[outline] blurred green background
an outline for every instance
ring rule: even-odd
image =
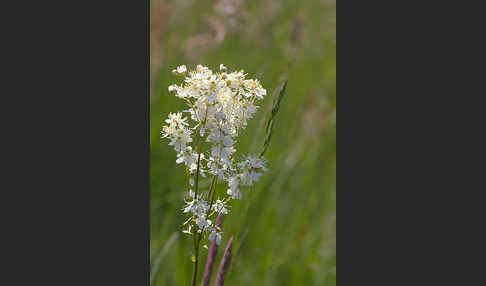
[[[179,0],[169,1],[151,0],[150,62],[151,68],[150,122],[151,126],[151,178],[150,195],[151,209],[150,226],[151,286],[190,285],[193,265],[189,258],[193,253],[192,239],[181,233],[183,197],[187,190],[183,166],[176,164],[176,154],[167,141],[160,139],[160,128],[168,114],[184,108],[182,101],[168,94],[167,87],[173,83],[180,83],[181,79],[169,72],[178,65],[185,64],[191,69],[199,63],[216,70],[221,62],[231,70],[244,69],[250,78],[258,77],[268,93],[256,117],[250,121],[248,128],[240,135],[237,147],[241,153],[259,153],[264,139],[263,128],[274,98],[283,76],[289,76],[288,86],[275,122],[275,129],[266,157],[269,169],[252,189],[246,192],[242,201],[234,201],[230,215],[226,216],[223,225],[224,237],[218,256],[218,263],[230,234],[235,236],[232,264],[225,285],[336,285],[336,194],[336,10],[335,0],[287,1],[268,0],[258,1],[229,0],[225,1]],[[200,269],[204,269],[207,250],[202,247]],[[218,185],[219,193],[226,189],[222,185]]]

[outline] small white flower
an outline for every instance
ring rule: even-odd
[[[266,163],[264,159],[260,158],[256,158],[252,156],[248,156],[249,166],[250,164],[251,168],[258,169],[260,169],[264,171],[267,171],[267,169],[265,166]]]
[[[228,185],[232,191],[234,191],[238,189],[239,188],[240,180],[239,176],[234,176],[230,178],[229,177],[228,184]]]
[[[254,184],[252,183],[258,181],[260,176],[263,174],[255,172],[250,172],[248,176],[249,185],[250,185]]]
[[[195,212],[196,209],[195,200],[193,200],[189,202],[186,202],[186,205],[183,210],[184,213],[193,212]]]
[[[178,90],[178,86],[174,84],[172,86],[171,84],[168,88],[168,91],[171,93],[173,93],[177,91]]]
[[[187,119],[182,116],[182,113],[178,112],[179,113],[169,113],[168,117],[169,118],[164,121],[170,125],[173,125],[181,127],[186,126],[188,126]]]
[[[172,71],[173,74],[180,75],[185,74],[187,71],[187,69],[185,65],[182,65],[173,70]]]
[[[259,99],[263,99],[266,94],[267,94],[266,89],[259,87],[255,89],[255,96],[259,98]]]
[[[183,213],[187,213],[190,212],[194,214],[195,215],[205,215],[206,213],[209,209],[209,205],[199,194],[198,199],[194,198],[194,194],[191,189],[189,193],[189,194],[192,199],[192,201],[186,201],[186,205],[183,210]]]
[[[175,96],[179,98],[186,98],[190,97],[190,94],[186,91],[188,90],[184,89],[178,88],[176,93]]]
[[[233,189],[228,189],[227,192],[227,194],[231,196],[232,199],[236,199],[241,200],[242,196],[242,195],[239,189],[231,190]]]
[[[222,71],[226,71],[227,69],[227,67],[222,64],[220,64],[219,69]]]
[[[180,163],[184,162],[186,166],[190,167],[190,168],[195,164],[196,164],[198,157],[197,153],[193,153],[192,151],[192,147],[190,146],[186,146],[185,150],[179,153],[177,158],[176,163],[180,164]]]
[[[217,175],[220,180],[223,180],[224,178],[224,170],[225,172],[224,166],[220,167],[219,166],[219,165],[213,157],[210,157],[207,164],[208,170],[211,174],[216,175]]]
[[[189,225],[187,230],[183,230],[182,232],[186,234],[192,234],[191,229],[192,228],[190,224]]]
[[[225,202],[218,199],[213,205],[212,208],[212,210],[222,214],[227,214],[228,212],[227,208],[225,206]]]
[[[180,152],[186,149],[186,144],[192,142],[191,133],[192,132],[188,129],[182,128],[181,129],[177,129],[172,135],[171,142],[167,145],[174,146],[175,151]]]
[[[200,214],[196,219],[196,223],[200,229],[204,229],[211,226],[212,224],[211,220],[206,219],[206,215],[204,214]]]
[[[228,147],[222,147],[222,145],[216,145],[211,148],[211,155],[216,158],[228,159],[230,155],[234,153],[236,151],[232,146]]]
[[[214,242],[215,241],[218,246],[221,242],[221,232],[213,231],[212,231],[208,237],[208,239],[212,242]]]
[[[173,135],[176,129],[176,126],[174,125],[170,125],[168,126],[163,126],[162,129],[161,134],[161,138],[166,138],[171,137],[172,133]]]
[[[196,155],[195,160],[189,167],[189,170],[190,174],[194,175],[197,170],[197,156],[199,155]],[[203,177],[205,177],[205,170],[202,168],[200,168],[200,175]],[[194,184],[194,180],[191,176],[190,181],[191,186],[195,185]],[[203,161],[205,157],[203,153],[200,154],[201,161]]]

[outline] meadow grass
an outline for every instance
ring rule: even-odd
[[[225,232],[216,263],[217,268],[229,236],[234,235],[233,256],[225,285],[336,285],[336,253],[335,248],[336,210],[336,66],[335,3],[329,0],[321,1],[235,1],[243,3],[233,15],[223,16],[214,9],[216,1],[152,1],[151,2],[151,97],[150,114],[151,120],[150,197],[151,209],[150,224],[151,286],[190,285],[193,266],[190,258],[193,252],[192,239],[181,234],[183,199],[187,184],[183,166],[175,163],[176,153],[160,139],[160,128],[168,113],[183,109],[184,103],[167,92],[168,85],[178,81],[169,71],[182,63],[192,68],[199,63],[215,69],[222,63],[230,69],[243,68],[251,78],[258,77],[268,93],[258,113],[239,137],[238,150],[260,154],[266,137],[266,124],[271,113],[274,99],[278,95],[284,79],[288,78],[286,89],[271,127],[273,132],[265,154],[269,169],[244,197],[243,201],[233,201],[231,214],[225,217],[223,227]],[[199,268],[203,269],[208,250],[202,247]],[[216,190],[221,193],[227,189],[219,183]],[[202,188],[207,188],[202,181]]]

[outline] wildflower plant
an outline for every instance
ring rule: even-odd
[[[188,188],[184,206],[181,210],[186,217],[183,227],[183,233],[193,237],[195,254],[194,258],[195,266],[192,286],[196,283],[199,246],[201,239],[206,238],[219,245],[222,237],[221,227],[214,223],[217,215],[226,215],[230,213],[230,204],[232,200],[241,200],[244,195],[244,190],[253,185],[267,169],[265,159],[260,156],[256,157],[251,155],[243,156],[237,153],[236,145],[239,132],[247,126],[248,120],[252,118],[258,109],[258,102],[268,94],[257,79],[246,79],[246,74],[242,71],[229,72],[224,65],[220,65],[218,72],[214,72],[206,66],[198,65],[194,71],[188,71],[184,64],[171,71],[176,75],[185,76],[183,83],[179,85],[173,84],[168,87],[169,92],[187,103],[187,109],[176,113],[170,113],[165,121],[167,125],[163,126],[161,136],[170,140],[168,144],[173,147],[177,154],[176,163],[185,165],[188,176]],[[226,182],[227,188],[223,193],[217,194],[216,187],[218,182]],[[205,178],[210,181],[209,189],[203,190],[199,182]]]

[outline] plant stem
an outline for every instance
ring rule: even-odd
[[[198,264],[199,248],[199,244],[200,238],[196,244],[197,237],[196,239],[196,235],[195,233],[194,238],[195,255],[194,270],[193,275],[192,286],[196,286],[197,274],[198,268]]]
[[[199,151],[197,163],[197,169],[195,183],[195,199],[197,199],[198,191],[198,183],[199,179],[200,165],[201,152]],[[197,149],[201,149],[201,142],[199,144],[199,148]]]
[[[209,249],[208,256],[206,261],[205,270],[204,270],[202,279],[201,286],[209,286],[210,281],[214,266],[214,265],[218,250],[218,244],[217,246],[215,239],[211,244]],[[221,228],[222,226],[222,214],[220,213],[217,217],[216,221],[215,226]]]
[[[194,240],[195,260],[195,264],[194,268],[192,286],[196,285],[198,266],[198,262],[199,250],[200,242],[202,238],[202,233],[199,237],[195,229],[194,231]],[[216,180],[216,174],[213,178],[208,196],[210,195]],[[196,181],[196,187],[197,185],[197,179]],[[211,206],[212,204],[212,200],[210,205]],[[209,212],[211,208],[207,211]],[[199,168],[199,163],[198,166]]]
[[[200,242],[202,238],[202,233],[198,238],[196,230],[194,230],[194,239],[195,259],[195,265],[193,275],[193,279],[192,286],[196,285],[198,266],[198,262],[199,250]],[[212,189],[213,191],[213,186],[215,186],[216,178],[216,174],[213,178],[208,195],[208,196],[211,195]],[[214,192],[213,194],[210,206],[212,205],[212,201],[214,198]],[[208,213],[212,209],[210,208],[209,208]],[[206,214],[206,218],[207,216],[208,214]]]
[[[192,286],[196,285],[198,267],[199,245],[203,234],[201,233],[198,240],[198,234],[196,228],[194,228],[194,248],[195,256],[193,277]],[[195,183],[195,199],[197,200],[199,181],[200,166],[200,162],[202,150],[202,142],[201,137],[202,137],[200,132],[198,132],[198,146],[197,150],[198,154],[197,167]],[[201,128],[204,128],[207,117],[207,115],[208,107],[206,107],[205,117],[203,122],[202,123]]]
[[[211,185],[210,186],[210,190],[209,190],[207,199],[209,200],[211,197],[212,192],[214,184],[215,184],[216,179],[216,175],[214,175],[212,179]]]
[[[197,199],[198,190],[198,186],[200,169],[200,161],[202,148],[202,144],[201,135],[199,131],[198,133],[198,146],[197,150],[198,154],[197,167],[195,185],[195,198]],[[205,118],[204,119],[202,123],[201,128],[204,128],[206,121],[207,117],[208,107],[206,106]]]
[[[231,236],[226,247],[224,254],[220,262],[216,279],[214,286],[222,286],[224,285],[224,281],[226,277],[227,272],[229,268],[232,256],[233,236]]]
[[[215,185],[216,178],[216,174],[213,179],[213,185],[211,187],[209,195],[210,199],[210,205],[209,205],[210,207],[208,211],[208,214],[206,216],[208,215],[211,209],[212,204],[213,205],[215,195],[214,197],[214,195],[216,191],[216,183]],[[214,189],[213,187],[214,184]]]

